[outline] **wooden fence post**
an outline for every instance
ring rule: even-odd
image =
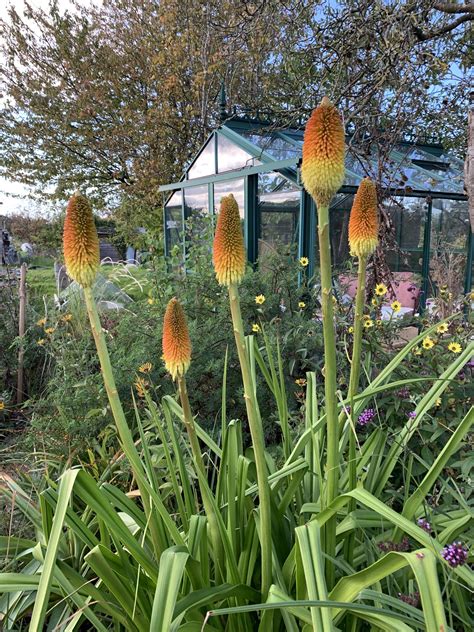
[[[20,342],[18,354],[17,392],[17,404],[21,404],[23,402],[24,392],[24,342],[23,338],[25,333],[26,296],[26,274],[27,268],[26,263],[22,263],[20,270],[19,295],[19,334]]]

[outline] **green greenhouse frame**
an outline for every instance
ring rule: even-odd
[[[310,275],[314,272],[317,253],[317,211],[313,201],[303,188],[300,177],[303,136],[303,128],[278,128],[275,124],[247,115],[222,115],[221,123],[210,135],[184,173],[180,181],[159,187],[165,196],[164,209],[165,255],[178,252],[186,260],[187,240],[185,234],[186,220],[193,216],[216,215],[221,196],[232,192],[239,203],[244,224],[247,256],[253,264],[277,243],[294,244],[298,257],[308,257]],[[390,153],[391,178],[386,182],[388,211],[395,226],[399,250],[387,253],[387,261],[394,272],[410,272],[420,276],[420,301],[423,308],[430,288],[430,261],[434,255],[444,251],[460,255],[464,266],[463,281],[464,293],[470,292],[472,283],[474,241],[469,221],[467,196],[463,192],[463,162],[458,158],[446,153],[441,145],[433,142],[411,142],[405,139]],[[343,266],[348,261],[347,228],[352,199],[360,181],[366,174],[361,162],[350,148],[347,153],[345,183],[332,203],[331,222],[331,243],[335,264]],[[377,172],[375,158],[371,158],[373,171]]]

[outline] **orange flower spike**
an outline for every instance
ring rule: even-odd
[[[318,205],[326,206],[342,185],[344,180],[345,135],[341,118],[338,111],[328,98],[324,97],[319,106],[315,109],[306,125],[302,153],[302,163],[301,172],[303,183],[306,189],[312,196]]]
[[[220,212],[218,217],[214,240],[213,251],[213,261],[217,279],[220,285],[229,285],[233,283],[239,283],[245,274],[246,258],[239,211],[238,205],[233,195],[232,194],[222,198]]]
[[[165,366],[173,379],[184,376],[190,366],[191,356],[191,343],[185,313],[179,301],[175,297],[168,302],[164,318],[162,344]]]
[[[364,178],[361,182],[355,196],[350,216],[349,227],[349,242],[351,254],[358,257],[367,256],[374,252],[378,243],[378,233],[379,225],[378,221],[376,188],[374,182],[368,178]]]
[[[99,242],[90,204],[86,197],[76,192],[70,199],[67,208],[63,236],[64,256],[68,275],[85,288],[93,285],[100,264]]]

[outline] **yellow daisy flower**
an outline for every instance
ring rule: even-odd
[[[415,346],[412,351],[414,355],[420,356],[422,352],[420,348],[417,346]]]
[[[150,373],[152,369],[152,364],[151,362],[147,362],[138,367],[138,371],[142,373]]]
[[[309,259],[306,257],[301,257],[299,260],[300,265],[303,267],[307,267],[309,264]]]
[[[376,326],[382,326],[382,320],[378,319],[375,322]]]
[[[298,306],[300,309],[304,309],[306,306],[306,304],[302,301],[301,300],[298,304]]]
[[[350,326],[348,329],[348,333],[351,334],[354,332],[354,327]]]
[[[364,323],[364,327],[368,329],[374,326],[374,322],[369,318],[370,319],[365,319],[363,325]]]
[[[55,330],[55,328],[53,327],[47,327],[49,328],[45,328],[45,333],[49,335],[53,334]]]
[[[442,403],[442,402],[441,398],[437,398],[435,402],[435,406],[438,407],[440,407]]]
[[[431,338],[428,336],[424,338],[422,344],[423,348],[428,350],[432,348],[435,344],[435,341]]]
[[[295,380],[295,384],[297,384],[299,386],[305,386],[307,382],[305,378],[299,378]]]
[[[391,303],[391,307],[394,313],[395,313],[399,312],[401,308],[401,303],[398,301],[396,300]]]
[[[260,333],[261,331],[261,327],[257,324],[256,323],[252,325],[252,332],[256,333]]]
[[[382,283],[380,283],[376,285],[375,290],[375,294],[378,296],[384,296],[387,292],[388,291],[386,285]]]
[[[441,323],[437,328],[437,333],[440,334],[446,333],[448,330],[448,324],[446,323]]]
[[[265,301],[266,299],[264,295],[262,294],[255,296],[255,303],[259,305],[262,305]]]
[[[372,298],[371,301],[372,306],[376,307],[378,306],[378,302],[376,298]]]
[[[45,339],[40,339],[37,341],[37,345],[42,346],[45,344]]]
[[[42,318],[38,320],[36,324],[41,327],[45,325],[46,323],[46,318]]]
[[[0,411],[4,410],[5,406],[4,402],[2,401],[0,401]]]
[[[448,350],[456,354],[460,353],[462,350],[462,348],[460,344],[455,342],[453,342],[448,345]]]
[[[72,314],[66,314],[60,319],[64,322],[68,322],[72,320]]]
[[[152,298],[148,298],[147,302],[148,302],[149,305],[153,305],[154,303],[154,299]]]

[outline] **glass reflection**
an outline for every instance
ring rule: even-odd
[[[203,238],[207,230],[207,223],[206,219],[209,215],[208,185],[203,185],[201,186],[184,189],[184,209],[186,224],[186,239],[187,243],[192,243]]]
[[[255,159],[251,155],[222,135],[218,134],[218,171],[219,173],[236,169],[239,169],[255,165],[261,162]]]
[[[238,179],[230,180],[217,183],[214,184],[214,209],[216,214],[219,212],[220,204],[222,197],[226,196],[232,193],[236,199],[239,207],[240,216],[243,220],[245,215],[244,200],[244,181],[243,177]]]
[[[277,174],[271,173],[259,175],[259,197],[258,210],[260,214],[260,236],[258,246],[258,255],[260,260],[272,251],[278,245],[290,246],[298,242],[301,190],[288,180]]]
[[[393,272],[413,272],[420,273],[422,269],[423,248],[424,240],[424,227],[427,215],[427,201],[423,198],[394,197],[383,204],[394,225],[396,241],[401,251],[391,250],[386,253],[386,261]]]
[[[175,191],[165,206],[165,235],[167,251],[169,255],[178,255],[182,249],[183,222],[182,219],[182,191]]]
[[[301,154],[301,150],[290,143],[286,140],[272,133],[264,133],[260,134],[255,132],[242,132],[243,136],[261,150],[264,151],[273,158],[277,160],[284,160],[292,158],[299,158]]]
[[[215,160],[214,137],[211,138],[201,151],[194,163],[188,170],[188,179],[192,179],[215,174]]]
[[[467,259],[467,246],[470,227],[467,201],[447,200],[434,199],[432,203],[432,216],[430,250],[430,276],[432,283],[436,286],[446,285],[451,293],[457,294],[463,291],[464,281]]]

